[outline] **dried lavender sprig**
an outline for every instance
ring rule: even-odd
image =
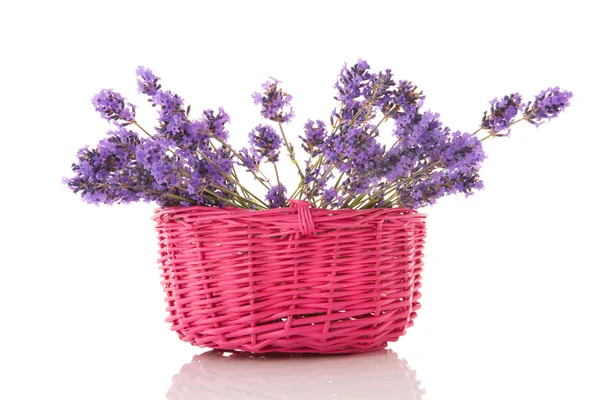
[[[292,99],[292,96],[282,91],[282,89],[277,87],[280,81],[274,78],[271,78],[262,85],[263,93],[255,92],[252,96],[256,105],[261,104],[261,115],[265,118],[279,123],[286,122],[290,122],[294,116],[293,109],[290,103]]]
[[[285,187],[281,184],[274,186],[267,192],[266,199],[269,204],[269,208],[277,208],[284,207],[287,203],[285,194],[287,191]]]
[[[521,109],[522,100],[519,93],[514,93],[510,95],[507,95],[500,99],[493,99],[490,103],[491,105],[489,113],[485,110],[480,127],[494,134],[505,131],[507,136],[510,132],[510,127]]]
[[[413,174],[406,180],[404,182],[402,186],[405,187],[410,184],[416,182],[417,178],[431,172],[429,171],[432,170],[443,165],[443,163],[439,160],[434,163],[427,166],[417,171]],[[390,197],[382,206],[393,204],[394,201],[398,199],[398,194],[396,190],[393,196]],[[506,135],[493,132],[490,133],[479,141],[482,142],[492,137],[501,137]],[[518,123],[526,120],[524,116],[522,118],[515,120],[504,126],[504,129],[508,129],[514,125]],[[393,189],[393,182],[389,182],[384,192],[384,197],[386,192],[389,194],[390,189]],[[374,204],[368,203],[357,208],[370,208]],[[482,129],[481,127],[480,129],[476,130],[472,135],[474,135]],[[358,206],[353,204],[351,207]]]
[[[559,87],[544,89],[536,96],[534,100],[529,102],[526,106],[523,112],[525,120],[537,126],[556,117],[570,105],[570,100],[573,96],[572,92],[560,89]]]
[[[317,165],[321,166],[325,158],[323,154],[321,153],[318,158],[316,163],[304,174],[307,175],[311,173],[315,170]],[[350,120],[349,124],[353,124],[356,120],[361,112],[365,110],[368,105],[366,102],[362,107],[357,110]],[[291,197],[291,198],[295,198],[296,195],[303,192],[303,181],[301,180],[298,186],[295,190]],[[337,126],[334,127],[330,135],[332,136],[336,134],[338,129],[342,126],[341,119]]]
[[[132,123],[135,118],[135,106],[130,103],[125,103],[125,100],[121,94],[112,90],[103,89],[92,98],[92,102],[97,112],[99,112],[102,117],[108,121],[111,121],[115,124],[121,126],[125,126]],[[124,121],[119,124],[118,121]]]
[[[246,203],[253,206],[261,208],[262,207],[267,208],[267,205],[258,197],[249,191],[240,183],[234,170],[232,170],[233,176],[232,178],[223,172],[216,163],[205,155],[200,151],[197,151],[197,154],[212,165],[227,179],[235,185],[239,186],[245,193],[246,198],[239,195],[239,194],[221,186],[217,185],[212,185],[217,189],[232,195],[236,201]],[[132,122],[141,130],[152,139],[155,140],[154,136],[152,135],[136,121]],[[260,203],[257,203],[247,198],[249,194],[253,198]],[[171,149],[167,150],[173,154],[176,153]],[[220,138],[215,137],[213,138],[220,140]],[[216,149],[213,144],[213,149]],[[211,191],[209,194],[213,194]]]
[[[175,132],[187,122],[187,116],[189,113],[189,106],[186,113],[183,111],[181,98],[168,92],[163,92],[158,78],[154,76],[150,70],[143,67],[139,67],[137,73],[141,80],[137,80],[141,92],[150,95],[155,103],[159,102],[164,105],[161,114],[161,121],[168,127],[173,125],[173,129],[169,130]],[[204,112],[205,119],[208,125],[205,132],[210,139],[214,139],[220,143],[239,160],[243,160],[237,152],[226,143],[227,133],[222,126],[229,121],[229,117],[220,107],[218,115],[215,116],[211,109]],[[257,196],[241,185],[235,171],[235,166],[231,165],[232,173],[231,177],[211,162],[226,180],[238,187],[244,192],[244,196],[240,196],[236,191],[235,195],[241,201],[245,201],[248,196],[252,197],[262,205],[256,204],[254,206],[263,207],[267,205]],[[197,153],[206,161],[211,161],[207,157],[203,157],[202,150]],[[264,182],[252,171],[259,182],[268,188]],[[176,118],[172,121],[171,122],[171,118]]]

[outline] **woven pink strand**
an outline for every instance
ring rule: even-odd
[[[304,235],[312,235],[316,233],[315,230],[314,222],[310,208],[312,206],[309,202],[298,200],[290,199],[290,204],[291,202],[293,208],[298,210],[299,222],[301,233]]]
[[[259,211],[232,208],[194,207],[164,208],[156,210],[154,218],[158,234],[160,267],[169,315],[166,319],[182,340],[201,347],[254,352],[332,353],[355,353],[384,348],[388,342],[397,340],[412,324],[419,306],[423,250],[425,235],[425,215],[407,209],[333,210],[315,208],[307,202],[292,200],[292,207]]]

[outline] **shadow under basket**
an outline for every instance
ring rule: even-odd
[[[259,211],[243,209],[194,206],[156,209],[154,218],[159,239],[159,262],[169,316],[166,320],[184,341],[200,347],[251,352],[326,353],[356,353],[385,348],[388,342],[395,341],[411,326],[420,306],[418,302],[425,235],[425,215],[409,209],[330,210],[315,208],[306,202],[291,200],[293,207]]]

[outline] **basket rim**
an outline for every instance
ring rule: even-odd
[[[260,210],[228,206],[224,207],[195,205],[193,206],[176,206],[158,207],[154,209],[154,215],[153,219],[170,212],[193,211],[215,211],[254,214],[267,214],[287,212],[296,213],[297,209],[294,207],[283,207]],[[357,209],[348,208],[340,209],[332,209],[315,207],[311,204],[309,209],[313,212],[326,212],[333,215],[354,213],[357,214],[367,214],[375,212],[403,212],[407,215],[411,215],[419,217],[428,217],[427,213],[420,212],[419,210],[400,207]]]

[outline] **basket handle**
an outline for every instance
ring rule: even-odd
[[[303,235],[313,235],[316,233],[314,220],[313,218],[311,209],[313,206],[312,204],[306,201],[293,199],[288,199],[294,209],[298,210],[298,219],[300,231]]]

